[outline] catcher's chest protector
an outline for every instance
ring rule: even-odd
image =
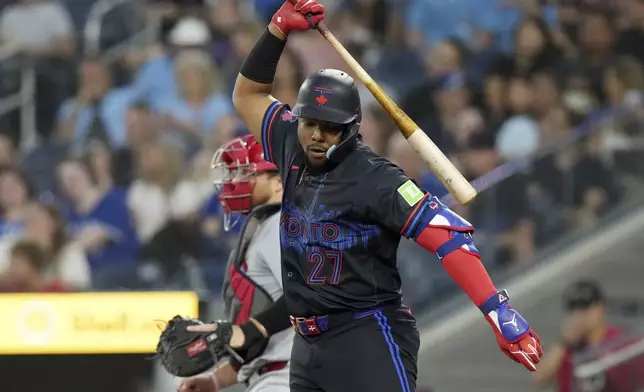
[[[246,220],[236,247],[231,253],[227,265],[227,273],[223,284],[222,295],[228,320],[236,324],[244,323],[252,316],[261,312],[273,303],[271,296],[259,285],[246,275],[246,252],[257,230],[266,219],[280,211],[281,203],[268,204],[257,207],[250,212]]]

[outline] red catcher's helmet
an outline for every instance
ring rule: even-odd
[[[214,184],[219,195],[220,202],[224,211],[224,229],[227,231],[236,224],[239,217],[232,222],[232,214],[246,214],[252,209],[251,198],[253,191],[252,179],[259,173],[270,171],[277,171],[277,167],[264,159],[263,148],[256,140],[252,134],[233,139],[218,149],[215,153],[211,162],[211,166],[214,172]]]

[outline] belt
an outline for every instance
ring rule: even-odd
[[[258,375],[262,375],[267,373],[284,369],[288,365],[288,361],[281,361],[277,362],[272,362],[265,365],[258,370]]]
[[[349,312],[322,316],[302,317],[290,316],[290,320],[296,332],[304,336],[311,336],[320,335],[324,332],[348,323],[374,314],[384,309],[384,306],[370,310],[352,313]]]

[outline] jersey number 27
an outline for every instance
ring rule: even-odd
[[[307,282],[312,285],[335,284],[339,282],[342,266],[342,252],[333,250],[313,250],[308,253],[308,262],[313,263],[313,267],[308,275]],[[325,267],[328,262],[333,266],[330,272],[330,276],[329,278],[325,272]]]

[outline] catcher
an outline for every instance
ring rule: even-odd
[[[221,203],[224,210],[224,227],[227,231],[236,224],[241,214],[248,215],[237,246],[230,255],[223,291],[223,297],[228,321],[217,321],[218,333],[196,333],[188,331],[190,325],[202,324],[199,320],[185,319],[178,316],[171,320],[162,335],[158,350],[164,365],[171,374],[184,378],[181,382],[178,392],[215,392],[239,382],[247,384],[247,391],[289,391],[289,361],[294,332],[291,327],[270,336],[264,325],[271,325],[271,320],[288,318],[279,299],[283,296],[279,242],[279,216],[282,187],[276,166],[264,160],[261,146],[251,135],[241,138],[233,139],[217,151],[212,162]],[[233,331],[238,328],[243,331],[244,341],[235,341]],[[197,375],[211,368],[217,362],[224,363],[207,375]]]

